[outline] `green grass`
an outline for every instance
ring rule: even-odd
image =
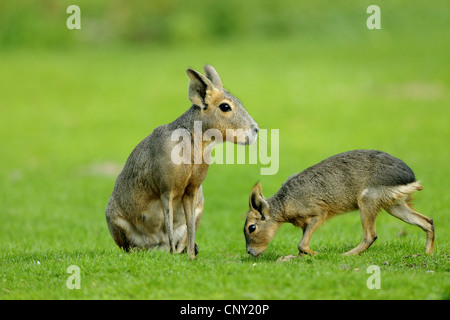
[[[119,47],[82,47],[71,51],[14,49],[0,52],[0,143],[0,299],[450,299],[449,266],[450,247],[449,204],[449,82],[448,61],[450,42],[423,36],[427,31],[405,37],[400,33],[362,31],[348,39],[333,36],[317,39],[306,37],[288,38],[270,42],[259,40],[166,47],[123,48]],[[158,125],[170,122],[188,108],[186,67],[200,70],[205,63],[213,64],[221,75],[225,86],[238,97],[262,128],[280,130],[280,169],[275,176],[259,176],[260,165],[212,165],[204,183],[205,211],[195,239],[201,249],[196,261],[189,261],[186,256],[157,251],[124,253],[116,247],[107,229],[104,212],[117,173],[136,144]],[[311,248],[320,254],[276,263],[279,256],[296,254],[302,231],[285,224],[262,256],[255,259],[246,253],[242,229],[248,207],[248,195],[254,183],[261,179],[265,196],[273,195],[288,176],[336,153],[357,148],[380,149],[402,159],[411,166],[425,189],[416,195],[415,208],[434,219],[436,232],[435,254],[425,256],[425,232],[381,212],[377,221],[378,240],[362,256],[344,257],[340,254],[359,244],[362,234],[358,212],[335,218],[319,228],[312,238]],[[369,290],[366,285],[369,265],[381,266],[381,290]],[[66,285],[70,264],[81,268],[81,290],[69,290]],[[448,31],[441,30],[444,39],[448,38]]]

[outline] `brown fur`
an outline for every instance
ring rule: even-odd
[[[377,237],[375,223],[376,217],[382,208],[392,215],[408,223],[418,226],[427,233],[426,252],[432,254],[434,247],[434,228],[432,219],[417,212],[410,206],[411,194],[424,188],[415,180],[413,172],[402,161],[383,152],[371,150],[355,150],[333,156],[289,178],[275,195],[266,200],[262,194],[261,187],[259,181],[253,188],[250,195],[250,207],[244,227],[246,242],[247,252],[255,256],[261,254],[266,248],[282,223],[290,222],[303,230],[303,236],[298,245],[299,253],[316,254],[309,246],[312,235],[319,226],[333,216],[359,209],[363,228],[363,239],[358,246],[346,253],[347,255],[360,254],[373,244]]]

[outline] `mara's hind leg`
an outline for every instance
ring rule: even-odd
[[[433,220],[427,216],[423,215],[416,211],[404,200],[398,200],[394,205],[384,208],[390,214],[409,224],[413,225],[418,226],[425,231],[427,236],[426,247],[426,254],[432,254],[434,247],[434,227]]]
[[[355,255],[360,254],[366,250],[374,243],[377,238],[376,231],[376,226],[375,221],[380,209],[379,201],[376,196],[372,195],[366,190],[362,194],[358,202],[360,211],[360,215],[363,229],[363,238],[360,244],[356,247],[349,251],[344,254],[347,255]]]
[[[123,226],[121,226],[121,222],[123,224],[124,220],[120,219],[121,218],[109,219],[107,217],[107,221],[110,232],[116,244],[122,249],[128,252],[131,246],[131,243]]]
[[[112,195],[109,200],[105,212],[106,219],[109,230],[116,244],[122,249],[128,252],[132,245],[130,240],[127,234],[127,222],[120,217],[120,210],[118,206],[114,196]]]
[[[349,251],[344,254],[347,255],[355,255],[360,254],[366,250],[374,243],[377,238],[375,221],[379,210],[369,210],[360,208],[360,213],[363,230],[363,238],[360,244],[356,247]]]

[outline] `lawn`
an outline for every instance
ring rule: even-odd
[[[449,155],[450,77],[448,58],[450,54],[449,31],[419,21],[426,29],[411,35],[406,31],[363,30],[347,39],[337,33],[318,39],[307,35],[267,41],[259,39],[212,42],[205,46],[183,43],[166,46],[83,46],[72,49],[16,48],[0,51],[0,299],[450,299]],[[156,251],[123,253],[114,243],[107,228],[104,211],[118,173],[135,146],[157,126],[172,121],[189,107],[186,68],[191,67],[200,71],[206,62],[215,66],[227,88],[242,101],[247,110],[263,129],[279,129],[279,171],[273,175],[260,175],[261,164],[213,164],[204,183],[205,209],[196,237],[200,252],[195,262],[185,256]],[[425,189],[415,195],[415,209],[434,219],[436,235],[435,252],[430,256],[425,255],[425,232],[382,212],[377,219],[378,240],[361,256],[345,257],[341,255],[358,244],[363,236],[359,214],[354,212],[333,219],[319,228],[312,238],[311,248],[319,254],[277,263],[281,256],[296,254],[302,231],[288,224],[282,227],[264,254],[256,258],[246,254],[243,230],[250,189],[260,179],[265,197],[275,193],[288,176],[337,153],[358,148],[383,150],[405,161],[414,171]],[[367,268],[372,265],[380,266],[381,289],[369,289]],[[67,268],[73,264],[80,268],[80,289],[69,289]],[[442,42],[427,34],[441,32]]]

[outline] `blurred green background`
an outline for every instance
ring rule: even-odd
[[[64,48],[76,47],[81,44],[102,46],[114,43],[120,45],[150,45],[154,46],[193,43],[205,46],[232,40],[250,41],[255,40],[268,41],[276,39],[305,37],[311,39],[325,38],[345,41],[358,41],[362,36],[368,37],[366,8],[373,3],[369,1],[355,0],[341,2],[328,0],[310,1],[285,0],[281,1],[257,0],[240,1],[236,0],[219,1],[137,0],[133,1],[119,0],[78,1],[52,0],[39,1],[25,0],[3,1],[0,5],[0,44],[2,48],[21,46],[25,47]],[[418,1],[377,1],[382,10],[382,31],[378,36],[392,39],[394,37],[426,38],[444,43],[448,40],[448,34],[444,31],[448,26],[448,2],[439,0],[426,3]],[[66,8],[73,3],[81,8],[83,32],[70,32],[65,28],[67,17]]]
[[[368,0],[334,1],[177,1],[165,0],[137,1],[57,1],[0,1],[0,297],[6,299],[37,298],[268,299],[389,299],[446,298],[450,297],[449,272],[449,129],[450,41],[448,1],[376,1],[381,9],[381,31],[366,28]],[[156,252],[123,255],[110,237],[103,212],[119,171],[136,144],[160,125],[171,122],[189,108],[187,67],[201,71],[206,62],[215,66],[226,88],[236,95],[262,129],[280,129],[279,170],[275,176],[260,176],[260,165],[212,165],[204,183],[205,209],[196,238],[201,251],[197,262]],[[377,221],[378,241],[361,257],[339,256],[359,243],[362,234],[359,216],[354,213],[333,219],[319,229],[312,238],[311,247],[322,255],[276,264],[280,255],[296,254],[301,232],[288,224],[282,227],[265,254],[257,260],[247,256],[242,231],[251,186],[260,179],[267,197],[276,192],[288,176],[337,153],[357,148],[380,149],[406,161],[426,188],[417,194],[416,209],[434,219],[436,231],[436,252],[432,257],[414,256],[425,249],[425,233],[382,212]],[[372,264],[382,265],[383,290],[371,291],[365,285],[365,267]],[[82,291],[66,289],[66,268],[74,263],[82,269]],[[66,29],[67,7],[73,3],[81,8],[81,30]]]

